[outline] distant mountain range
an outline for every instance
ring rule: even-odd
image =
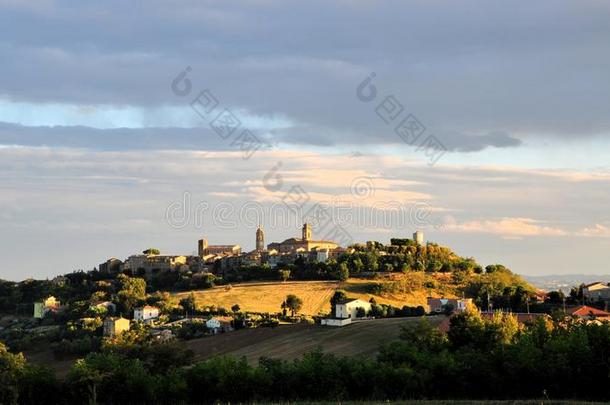
[[[583,283],[587,284],[598,281],[601,282],[606,283],[610,282],[610,274],[594,275],[596,274],[567,274],[563,275],[552,275],[536,276],[522,275],[522,277],[537,288],[548,291],[557,290],[561,290],[565,292],[570,292],[571,287],[578,286]]]

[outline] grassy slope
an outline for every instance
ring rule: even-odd
[[[240,357],[244,355],[251,364],[255,364],[261,356],[290,360],[301,356],[305,353],[320,347],[325,351],[341,356],[351,356],[356,355],[373,356],[378,352],[379,344],[397,339],[402,325],[412,325],[420,320],[420,318],[393,318],[359,322],[341,328],[302,324],[286,326],[280,326],[274,329],[266,328],[243,330],[222,334],[212,337],[197,339],[185,342],[185,346],[194,351],[196,360],[202,360],[217,355],[227,354]],[[444,316],[426,317],[432,324],[438,324]]]
[[[402,293],[386,294],[382,296],[369,294],[369,287],[377,281],[350,278],[347,282],[327,281],[314,281],[260,282],[235,284],[229,289],[224,286],[194,292],[198,306],[209,306],[213,305],[230,309],[234,304],[238,304],[242,310],[247,311],[276,313],[280,311],[280,306],[287,294],[295,294],[303,300],[303,306],[301,313],[308,315],[314,315],[330,312],[330,299],[336,289],[344,289],[349,297],[358,298],[368,300],[373,297],[380,303],[401,307],[405,305],[414,306],[421,305],[425,307],[428,294],[439,296],[453,297],[452,291],[442,291],[421,289],[410,293]],[[181,298],[188,296],[190,292],[174,294],[175,303],[177,304]]]

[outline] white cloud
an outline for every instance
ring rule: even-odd
[[[529,218],[502,218],[500,219],[474,220],[459,223],[455,221],[450,221],[443,225],[443,229],[452,232],[477,233],[498,235],[505,238],[514,238],[534,236],[566,236],[567,232],[557,227],[542,225],[542,221]]]
[[[592,227],[587,227],[580,230],[577,234],[579,236],[587,237],[610,238],[610,227],[600,224],[596,224]]]

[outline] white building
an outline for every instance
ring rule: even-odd
[[[139,321],[143,321],[145,322],[159,318],[159,308],[152,306],[143,306],[145,307],[136,308],[134,311],[134,320]]]
[[[424,233],[421,231],[416,231],[413,235],[413,239],[417,244],[422,245],[424,244]]]
[[[371,303],[358,299],[351,299],[336,304],[336,308],[335,312],[336,318],[345,319],[345,318],[356,319],[358,314],[358,309],[361,308],[364,310],[365,314],[369,313],[372,307]]]
[[[221,332],[228,332],[233,330],[231,323],[232,318],[228,317],[214,317],[206,320],[206,327],[214,334]]]
[[[610,287],[607,285],[600,282],[596,282],[583,286],[583,296],[589,301],[606,300],[610,300]]]

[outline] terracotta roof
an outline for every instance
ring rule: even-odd
[[[610,313],[599,309],[587,306],[578,306],[580,307],[570,308],[567,312],[572,315],[581,317],[585,316],[608,317],[610,317]]]

